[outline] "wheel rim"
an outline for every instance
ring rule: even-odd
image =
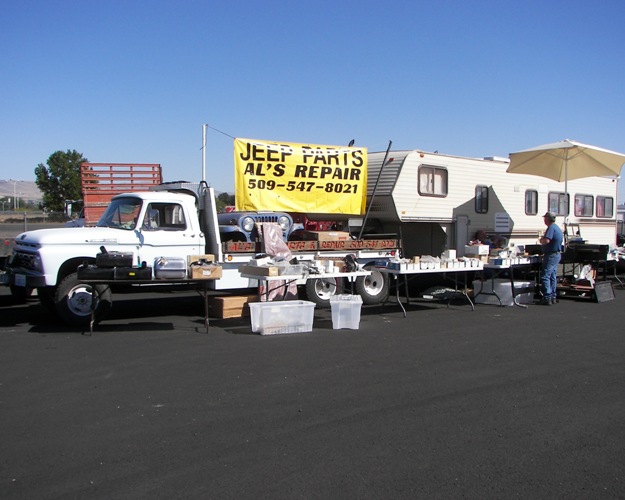
[[[74,287],[67,296],[67,307],[72,314],[79,316],[86,316],[91,314],[92,310],[92,294],[91,287],[84,285],[79,285]]]
[[[384,278],[383,274],[379,271],[374,269],[368,269],[372,273],[364,278],[364,288],[366,292],[369,296],[376,296],[382,293],[384,289]]]
[[[325,300],[330,300],[330,298],[336,294],[337,284],[335,278],[323,278],[319,279],[315,279],[315,293],[320,299]]]

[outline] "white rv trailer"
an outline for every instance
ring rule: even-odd
[[[567,217],[564,183],[533,175],[506,173],[510,161],[506,158],[494,158],[475,159],[414,150],[389,152],[385,165],[381,168],[385,152],[374,152],[368,154],[368,201],[371,207],[367,219],[368,223],[379,221],[378,231],[399,234],[403,245],[403,256],[408,257],[419,255],[440,255],[445,249],[456,249],[458,255],[464,255],[464,246],[473,239],[476,231],[483,228],[490,235],[496,234],[506,239],[508,243],[518,245],[537,244],[538,237],[545,229],[542,216],[548,210],[556,212],[558,222],[571,238],[580,239],[588,243],[616,245],[616,217],[617,179],[600,177],[571,180],[567,183],[570,212]]]

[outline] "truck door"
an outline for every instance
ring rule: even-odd
[[[148,266],[153,266],[154,260],[159,257],[181,257],[185,258],[189,255],[196,255],[204,253],[203,239],[199,230],[197,219],[193,219],[185,214],[184,208],[181,204],[174,202],[152,202],[145,208],[143,220],[138,228],[140,239],[140,246],[138,250],[139,259],[146,262]]]

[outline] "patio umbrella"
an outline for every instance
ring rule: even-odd
[[[565,183],[565,194],[568,194],[567,186],[568,180],[598,176],[619,176],[622,167],[625,162],[625,154],[620,153],[566,139],[562,141],[548,144],[509,154],[510,162],[507,172],[528,174],[540,176]]]
[[[619,176],[622,167],[625,162],[625,155],[620,153],[566,139],[562,141],[548,144],[509,154],[510,162],[507,172],[528,174],[540,176],[565,183],[565,198],[568,212],[568,180],[599,176]],[[565,215],[565,228],[568,223]]]

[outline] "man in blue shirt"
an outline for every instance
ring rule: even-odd
[[[563,237],[562,231],[555,223],[556,217],[553,212],[546,212],[543,217],[544,222],[547,228],[544,234],[539,241],[542,247],[543,258],[540,282],[541,282],[543,298],[540,303],[544,305],[550,305],[556,303],[557,292],[556,288],[557,270],[561,257]]]

